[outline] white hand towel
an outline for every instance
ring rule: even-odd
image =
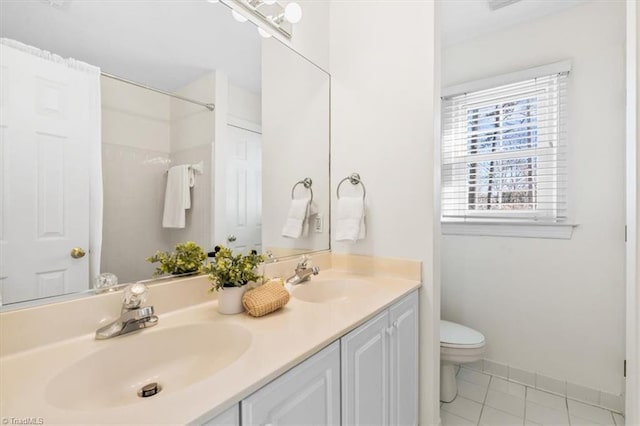
[[[163,223],[163,228],[184,228],[186,220],[186,210],[191,207],[191,202],[190,189],[194,184],[194,177],[193,172],[188,165],[178,165],[170,168],[168,172],[164,206]]]
[[[299,199],[293,199],[291,202],[290,207],[286,221],[282,231],[282,236],[289,238],[300,238],[303,233],[303,229],[308,216],[310,200],[309,198],[303,198]]]
[[[311,225],[312,218],[313,216],[318,214],[319,210],[317,205],[315,201],[311,201],[309,204],[309,207],[307,212],[307,216],[304,221],[303,226],[302,237],[307,237],[309,233],[309,229]]]
[[[336,241],[350,241],[354,242],[365,238],[366,234],[365,223],[365,209],[363,197],[351,197],[343,196],[337,200],[336,235]]]

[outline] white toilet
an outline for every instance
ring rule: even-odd
[[[444,402],[450,402],[454,400],[457,395],[457,386],[455,376],[455,365],[473,362],[481,359],[485,349],[485,338],[481,333],[468,327],[441,319],[440,324],[441,371],[440,376],[440,400]]]

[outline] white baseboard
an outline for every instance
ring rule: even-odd
[[[473,363],[465,364],[464,367],[483,372],[483,373],[501,378],[537,389],[563,396],[570,399],[601,407],[611,411],[624,414],[624,395],[616,395],[603,391],[572,383],[559,379],[533,372],[520,369],[490,360],[484,359]]]

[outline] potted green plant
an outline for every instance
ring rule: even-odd
[[[242,297],[246,289],[246,285],[251,282],[256,282],[264,277],[258,273],[258,265],[264,261],[264,256],[258,254],[253,250],[248,254],[240,254],[234,255],[232,250],[223,246],[216,246],[214,258],[212,262],[204,265],[201,270],[208,275],[211,282],[211,287],[210,291],[218,291],[218,311],[223,314],[235,314],[244,311],[242,304]]]
[[[147,258],[146,261],[152,263],[159,263],[153,276],[158,276],[166,274],[171,274],[176,275],[181,274],[194,273],[199,272],[207,256],[203,249],[194,242],[189,241],[185,243],[180,243],[175,246],[175,250],[171,253],[167,252],[157,251],[154,255]]]

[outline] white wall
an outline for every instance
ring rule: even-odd
[[[572,221],[578,224],[571,240],[446,236],[442,238],[442,318],[468,325],[481,331],[487,338],[487,350],[485,358],[555,378],[617,394],[622,393],[622,364],[624,357],[624,9],[624,2],[591,2],[554,15],[467,42],[443,48],[443,86],[501,74],[566,59],[571,59],[569,138],[570,150],[570,205]]]
[[[263,104],[263,153],[262,160],[263,204],[262,211],[263,247],[273,252],[277,256],[293,253],[289,249],[321,250],[329,248],[329,231],[328,220],[330,201],[329,175],[330,111],[330,78],[327,74],[276,40],[268,39],[263,42],[263,58],[262,62],[263,80],[262,100]],[[307,177],[312,179],[313,201],[325,224],[321,234],[310,229],[308,236],[297,239],[283,238],[281,234],[291,204],[291,190],[295,183]],[[302,184],[296,188],[296,198],[310,197],[309,193]]]
[[[207,251],[211,251],[216,244],[224,243],[226,235],[216,237],[214,221],[222,219],[227,200],[226,194],[222,196],[217,214],[214,199],[214,190],[225,189],[224,176],[219,177],[222,184],[216,187],[214,148],[215,142],[224,140],[226,136],[226,122],[230,116],[259,125],[261,121],[261,98],[259,93],[254,93],[244,88],[229,83],[225,74],[219,71],[208,73],[176,92],[180,95],[203,102],[213,102],[216,109],[212,112],[199,106],[187,103],[178,99],[171,99],[171,157],[172,165],[203,162],[204,170],[202,175],[196,175],[196,184],[192,190],[192,207],[187,211],[185,229],[164,230],[165,240],[174,246],[177,242],[193,241],[200,245]],[[224,170],[225,161],[223,158],[217,166]],[[219,154],[223,153],[219,150],[215,150]]]
[[[102,100],[102,131],[104,204],[103,243],[101,259],[101,271],[115,273],[123,283],[150,277],[156,267],[144,261],[157,250],[168,249],[160,233],[164,200],[165,174],[169,161],[170,137],[170,108],[169,97],[104,77],[101,80]],[[144,235],[144,238],[131,238],[132,235]]]
[[[332,201],[337,181],[353,172],[359,172],[367,189],[367,239],[353,244],[331,242],[334,252],[414,259],[423,261],[423,286],[420,293],[421,312],[420,425],[438,424],[438,411],[439,317],[439,299],[437,279],[437,252],[434,247],[434,85],[435,33],[434,2],[397,1],[393,2],[354,2],[334,1],[330,9],[330,59],[332,79]]]
[[[635,424],[640,423],[640,287],[640,275],[637,270],[640,263],[640,250],[638,250],[638,241],[640,241],[640,221],[638,215],[640,208],[640,167],[640,151],[638,147],[640,143],[640,70],[638,58],[640,58],[640,33],[637,28],[640,23],[640,8],[635,0],[627,0],[627,80],[628,134],[629,154],[633,155],[634,150],[636,156],[627,158],[631,167],[628,167],[629,176],[628,191],[635,191],[635,201],[632,196],[628,201],[628,218],[631,228],[635,227],[635,238],[629,239],[628,256],[629,263],[627,267],[628,274],[627,291],[627,327],[626,332],[627,378],[625,416],[628,424]],[[632,182],[635,172],[635,186]]]
[[[162,229],[157,231],[162,233],[164,240],[168,246],[173,248],[175,244],[188,241],[194,241],[206,251],[211,250],[210,236],[212,231],[211,215],[212,179],[213,170],[212,161],[212,147],[214,139],[216,110],[210,111],[204,107],[175,98],[171,98],[170,102],[171,110],[171,126],[170,130],[171,154],[171,166],[203,162],[203,174],[195,174],[195,184],[191,191],[191,208],[186,211],[186,223],[184,229]],[[215,73],[208,73],[175,92],[182,96],[202,102],[211,103],[215,102]],[[166,186],[166,174],[163,180]]]
[[[327,0],[296,0],[301,6],[303,13],[303,17],[301,21],[293,26],[293,36],[289,44],[297,51],[327,71],[330,67],[329,26],[331,1]],[[282,4],[286,5],[290,1],[286,0]]]
[[[255,124],[260,125],[262,121],[262,108],[261,93],[256,93],[241,87],[229,83],[228,88],[228,110],[227,112],[229,116],[241,119]]]

